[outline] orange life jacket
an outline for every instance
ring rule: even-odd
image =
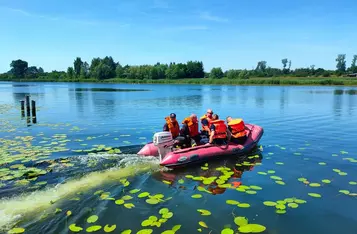
[[[179,135],[180,131],[179,125],[177,121],[175,119],[174,123],[171,122],[169,117],[166,117],[165,119],[168,126],[169,130],[171,133],[173,138],[175,138]]]
[[[193,122],[191,118],[189,117],[188,117],[183,120],[182,124],[187,124],[187,125],[189,129],[189,133],[190,137],[194,137],[198,135],[199,135],[199,129],[198,122]]]
[[[208,118],[206,114],[200,117],[201,122],[201,124],[203,119],[207,119],[208,123],[208,126],[204,126],[202,123],[202,130],[204,131],[208,131],[206,132],[210,133],[210,128],[212,120],[213,119]]]
[[[228,124],[231,128],[232,137],[235,138],[237,138],[245,136],[246,134],[244,121],[241,119],[232,119]]]
[[[211,121],[211,125],[213,124],[215,127],[215,133],[213,137],[213,139],[225,139],[227,136],[227,127],[224,120],[214,120],[216,121]]]

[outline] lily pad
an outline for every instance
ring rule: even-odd
[[[73,232],[79,232],[83,230],[83,228],[78,226],[75,225],[77,224],[73,224],[69,225],[69,230]]]
[[[91,216],[87,219],[88,224],[89,223],[93,223],[97,221],[98,220],[98,216],[97,215],[93,215]]]
[[[348,174],[345,172],[339,172],[339,175],[342,176],[346,176]]]
[[[347,190],[339,190],[339,192],[344,194],[347,195],[351,193]]]
[[[178,180],[179,185],[180,184],[183,184],[185,182],[183,181],[185,180],[182,179]]]
[[[200,215],[207,216],[211,215],[211,212],[207,210],[202,209],[198,209],[196,210],[202,214]]]
[[[270,176],[271,179],[276,180],[282,180],[282,178],[278,176]]]
[[[247,194],[251,194],[252,195],[258,193],[256,191],[252,190],[247,190],[246,192]]]
[[[169,218],[173,217],[173,213],[171,212],[169,212],[164,214],[161,216],[165,219],[171,219]]]
[[[266,227],[258,224],[247,224],[247,225],[239,227],[238,230],[241,233],[260,233],[266,230]]]
[[[236,205],[240,203],[239,202],[234,200],[226,200],[226,204],[232,205]]]
[[[143,192],[138,195],[139,198],[143,198],[148,196],[151,194],[147,192]]]
[[[25,229],[24,228],[16,227],[18,228],[14,228],[8,231],[8,234],[17,234],[25,232]]]
[[[285,214],[286,212],[286,211],[284,208],[283,210],[277,209],[276,212],[278,214]]]
[[[126,202],[124,200],[120,199],[119,199],[115,201],[115,204],[120,205],[124,204]]]
[[[110,226],[107,224],[106,226],[105,224],[104,231],[104,232],[108,232],[106,233],[112,232],[116,229],[116,225],[115,224]]]
[[[317,198],[321,198],[322,196],[320,194],[316,193],[308,193],[309,196]]]
[[[309,185],[312,187],[319,187],[322,186],[318,183],[310,183]]]
[[[274,174],[276,172],[273,170],[268,170],[267,173],[270,174]]]
[[[293,208],[297,208],[299,205],[296,203],[290,203],[289,202],[288,207]]]
[[[246,203],[239,203],[237,206],[241,208],[249,208],[250,206],[250,204]]]
[[[132,189],[134,190],[130,190],[129,193],[132,194],[139,193],[137,192],[141,191],[141,189]]]
[[[158,199],[150,198],[148,199],[146,199],[146,203],[154,205],[159,203],[160,201]]]
[[[159,210],[159,214],[163,214],[161,215],[168,213],[169,211],[169,209],[167,208],[163,208]]]
[[[205,228],[208,228],[207,224],[205,222],[201,221],[199,221],[199,225]]]
[[[241,227],[247,225],[248,223],[248,222],[247,218],[240,216],[239,216],[235,218],[234,221],[235,224]]]
[[[137,234],[150,234],[154,231],[151,229],[143,229],[139,231],[138,230]]]
[[[305,178],[298,178],[298,181],[303,182],[308,180]]]
[[[357,182],[353,181],[350,181],[349,184],[352,185],[357,185]]]
[[[285,185],[285,182],[278,180],[277,180],[274,182],[280,185]]]
[[[294,202],[298,204],[302,204],[306,203],[306,201],[301,199],[294,199]]]
[[[276,202],[270,201],[266,201],[262,203],[264,204],[264,205],[272,207],[273,205],[274,207],[278,204]]]
[[[202,198],[202,195],[200,194],[195,194],[190,197],[198,199],[196,198]]]
[[[131,209],[136,206],[132,203],[125,203],[124,206],[125,207],[128,209]]]
[[[258,174],[263,175],[267,175],[267,173],[265,172],[257,172]],[[229,229],[229,228],[228,227],[228,229]],[[224,228],[224,230],[225,230],[225,229]],[[231,229],[230,228],[230,230],[231,230]]]
[[[233,230],[229,228],[226,228],[222,230],[221,233],[222,234],[234,234],[234,231]]]
[[[261,190],[263,189],[259,186],[251,185],[250,188],[254,190]]]
[[[324,162],[320,162],[317,164],[322,165],[326,165],[326,163]]]

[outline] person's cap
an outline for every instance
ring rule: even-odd
[[[175,113],[171,113],[170,116],[170,118],[176,118],[176,114]]]

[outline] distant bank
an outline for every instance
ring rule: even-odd
[[[202,84],[225,85],[306,85],[330,85],[353,86],[357,86],[357,77],[304,77],[300,78],[296,77],[276,77],[268,78],[263,78],[236,79],[220,78],[222,79],[203,78],[197,78],[175,79],[126,79],[116,78],[103,80],[91,79],[38,79],[40,78],[32,79],[0,79],[2,81],[27,82],[79,82],[102,83],[126,83],[149,84]]]

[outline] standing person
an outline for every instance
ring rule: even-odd
[[[200,144],[201,137],[200,135],[198,122],[196,114],[191,114],[191,115],[183,120],[182,124],[183,124],[179,135],[185,138],[184,143],[185,141],[186,146],[191,145],[191,147],[198,146],[196,145]]]
[[[209,142],[210,130],[210,123],[212,120],[213,111],[211,109],[207,109],[207,110],[206,114],[201,117],[200,118],[201,123],[202,127],[201,132],[201,143],[204,144],[208,143]]]
[[[213,114],[213,121],[211,121],[210,132],[209,144],[213,144],[222,145],[227,144],[228,133],[227,128],[227,127],[224,120],[219,120],[219,116],[217,114]]]
[[[243,145],[247,139],[246,131],[245,125],[243,119],[232,119],[231,115],[230,117],[229,115],[226,119],[228,126],[228,130],[230,133],[230,141],[236,144],[240,144]]]

